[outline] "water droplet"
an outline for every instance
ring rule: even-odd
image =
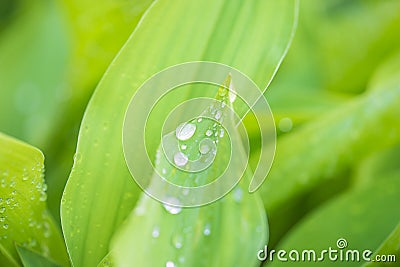
[[[206,224],[205,229],[204,227],[203,233],[205,236],[209,236],[211,233],[211,229],[210,224]]]
[[[3,216],[0,217],[0,222],[4,222],[5,221],[5,217]]]
[[[197,118],[199,119],[196,121],[200,123],[202,120],[202,118]]]
[[[177,152],[174,156],[174,161],[176,165],[180,167],[185,165],[188,161],[188,157],[184,154],[181,152]]]
[[[200,142],[199,147],[199,151],[201,154],[205,154],[209,153],[213,145],[213,141],[211,139],[207,138],[205,139],[204,139]]]
[[[241,202],[243,196],[243,192],[241,188],[240,187],[236,187],[238,188],[234,189],[233,196],[234,200],[238,203]]]
[[[166,263],[166,267],[175,267],[177,266],[173,263],[175,262],[169,261],[167,262]]]
[[[225,132],[223,128],[220,129],[220,133],[219,137],[222,138],[223,137]]]
[[[9,225],[8,224],[4,224],[3,227],[4,229],[8,229]]]
[[[162,174],[166,174],[166,169],[164,167],[162,170]]]
[[[207,135],[205,136],[211,136],[213,134],[212,130],[208,129],[210,130],[207,130],[205,134]]]
[[[188,147],[187,146],[186,144],[182,144],[181,147],[182,150],[184,150]]]
[[[218,110],[215,115],[215,119],[218,120],[222,117],[222,112],[219,110]]]
[[[282,118],[279,122],[279,129],[283,132],[288,132],[292,129],[293,125],[293,123],[291,119],[286,117],[287,118]]]
[[[39,200],[43,202],[47,200],[47,195],[43,190],[40,195],[40,196]]]
[[[179,249],[182,248],[183,238],[181,235],[177,235],[173,236],[172,242],[175,248]]]
[[[6,187],[6,181],[3,177],[1,181],[1,186],[4,187]]]
[[[170,198],[166,201],[171,204],[173,205],[166,204],[164,203],[163,205],[167,212],[169,212],[171,214],[177,214],[181,212],[182,208],[182,207],[179,206],[180,203],[178,199],[174,198]]]
[[[6,200],[6,204],[9,205],[11,204],[12,199],[11,198],[7,198]]]
[[[154,238],[158,238],[160,234],[160,230],[158,226],[155,226],[152,231],[152,237]]]
[[[5,207],[1,207],[0,209],[0,213],[4,213],[6,209]]]
[[[182,124],[176,128],[176,136],[179,140],[184,141],[190,139],[194,134],[196,129],[196,125],[191,123],[184,123],[186,124]]]

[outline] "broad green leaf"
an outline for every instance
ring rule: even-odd
[[[159,202],[143,193],[139,203],[128,220],[116,236],[112,246],[112,254],[117,266],[177,266],[181,265],[190,266],[258,266],[257,252],[267,241],[268,231],[264,208],[258,195],[246,193],[251,176],[249,169],[244,175],[242,182],[238,185],[224,198],[205,206],[194,208],[173,207]],[[239,166],[241,162],[247,162],[247,157],[238,131],[229,131],[229,137],[220,125],[213,126],[215,121],[207,119],[200,120],[196,118],[183,125],[191,126],[191,137],[186,141],[181,141],[181,146],[185,145],[184,154],[190,160],[198,159],[199,153],[209,157],[216,151],[215,159],[209,167],[199,172],[189,173],[178,169],[170,164],[163,151],[163,147],[159,147],[157,155],[156,168],[159,173],[165,174],[164,178],[172,183],[184,186],[193,187],[205,185],[212,182],[227,165]],[[221,104],[212,104],[199,116],[212,117],[218,113],[218,120],[222,120],[226,123],[235,126],[234,118],[228,110],[233,107],[230,102],[227,89],[221,87],[216,98]],[[178,126],[177,130],[164,136],[164,149],[169,149],[169,135],[175,140],[179,134],[179,130],[184,130]],[[229,76],[223,85],[230,89],[231,78]],[[151,180],[148,190],[160,185]],[[235,172],[227,175],[232,179],[233,175],[241,176],[241,172]],[[179,198],[173,197],[174,203],[179,205]],[[230,153],[241,155],[230,159]],[[238,146],[230,146],[229,142],[238,144]],[[153,257],[154,251],[158,252],[157,257]],[[246,247],[241,246],[245,243]]]
[[[61,266],[57,264],[42,256],[34,251],[31,250],[17,245],[17,250],[22,262],[24,267],[36,267],[40,266],[41,267],[57,267]]]
[[[269,83],[286,51],[293,32],[296,14],[296,1],[291,0],[279,1],[249,1],[244,4],[242,1],[176,1],[172,2],[162,0],[154,3],[149,9],[146,14],[106,73],[95,92],[87,109],[82,123],[74,166],[64,192],[62,204],[62,223],[69,252],[75,266],[89,266],[97,264],[107,253],[110,239],[116,229],[131,211],[138,196],[138,189],[128,171],[124,161],[122,150],[122,126],[124,115],[130,99],[134,92],[144,81],[155,73],[169,66],[184,62],[201,60],[216,61],[230,65],[244,72],[263,88]],[[159,139],[160,133],[154,132],[154,139]],[[190,98],[185,95],[179,99]],[[154,144],[153,149],[157,148],[158,144]]]
[[[378,261],[372,262],[372,261],[364,265],[365,267],[382,266],[382,265],[387,266],[398,266],[398,262],[400,258],[400,224],[397,225],[397,226],[389,236],[381,245],[376,251],[373,258],[377,259],[376,258],[376,255],[393,256],[396,258],[391,258],[391,262],[376,262]]]
[[[346,184],[346,172],[350,166],[358,162],[369,154],[392,146],[400,142],[400,111],[398,107],[400,102],[400,88],[392,82],[389,86],[383,81],[375,86],[382,87],[378,90],[372,90],[321,116],[290,135],[284,136],[278,140],[275,161],[268,178],[261,188],[264,204],[269,212],[271,225],[275,225],[275,230],[271,235],[271,242],[275,243],[285,231],[313,206],[312,193],[325,197],[332,195],[335,187],[343,188]],[[398,67],[394,73],[400,73],[400,69]]]
[[[46,185],[43,178],[44,165],[43,164],[44,158],[42,153],[37,149],[19,141],[4,135],[0,133],[0,247],[0,261],[11,266],[20,266],[20,261],[14,243],[16,242],[24,247],[35,250],[46,257],[50,258],[64,265],[68,265],[69,262],[64,243],[56,225],[54,223],[46,208]]]
[[[64,91],[61,97],[64,101],[59,104],[54,120],[50,122],[51,128],[42,137],[45,142],[41,146],[46,155],[46,175],[49,187],[49,207],[55,217],[59,220],[59,204],[66,181],[72,165],[72,160],[76,144],[79,126],[81,122],[84,110],[95,87],[108,66],[139,21],[142,15],[153,0],[136,0],[122,1],[106,0],[102,1],[86,0],[60,0],[60,6],[65,14],[65,26],[69,32],[70,54],[68,61],[68,66],[64,79],[61,80]]]
[[[310,214],[302,221],[294,227],[277,247],[276,251],[283,249],[288,252],[292,250],[297,250],[301,253],[303,250],[314,249],[318,258],[322,250],[331,248],[339,250],[337,242],[341,237],[347,241],[347,247],[343,249],[344,254],[347,250],[358,250],[360,253],[360,261],[339,261],[333,262],[329,260],[326,253],[324,261],[311,262],[307,261],[299,261],[295,263],[290,262],[280,262],[275,255],[274,259],[269,266],[287,266],[289,263],[298,266],[332,266],[332,264],[337,264],[345,266],[360,266],[363,262],[361,253],[365,250],[375,251],[383,241],[397,225],[400,219],[400,214],[396,204],[400,202],[400,180],[398,175],[375,182],[366,187],[349,191],[343,194],[323,205],[314,212]],[[397,243],[394,248],[399,244]]]

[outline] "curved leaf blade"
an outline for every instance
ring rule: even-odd
[[[101,81],[91,100],[82,123],[74,166],[65,190],[62,203],[62,223],[69,252],[75,266],[97,265],[107,253],[109,241],[114,231],[131,211],[139,194],[138,189],[127,171],[122,152],[122,123],[129,100],[135,91],[148,77],[165,68],[178,63],[201,60],[216,61],[230,65],[246,73],[259,85],[265,86],[270,81],[286,52],[288,44],[292,37],[297,12],[295,0],[277,1],[248,1],[245,5],[240,1],[174,1],[174,5],[167,1],[161,0],[154,3],[150,8]],[[253,56],[256,62],[249,62],[249,55]],[[207,16],[203,16],[202,12],[207,12]]]
[[[0,248],[2,256],[7,263],[13,266],[17,266],[21,264],[14,243],[16,242],[27,248],[36,250],[45,256],[53,259],[65,265],[69,265],[69,262],[63,240],[58,230],[46,208],[46,185],[43,178],[44,163],[44,155],[37,149],[19,141],[4,135],[0,134],[0,206]]]

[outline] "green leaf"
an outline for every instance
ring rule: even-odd
[[[214,265],[223,266],[258,266],[257,252],[268,240],[268,231],[265,212],[258,194],[251,194],[246,193],[252,175],[249,169],[245,174],[241,183],[222,199],[203,207],[191,208],[174,207],[167,204],[163,204],[143,193],[139,203],[128,220],[116,236],[112,246],[113,257],[117,266],[147,266],[210,266]],[[246,162],[247,158],[239,133],[235,127],[234,118],[229,111],[232,106],[230,102],[227,89],[220,87],[216,99],[224,104],[212,104],[200,115],[205,117],[201,120],[196,118],[189,121],[184,126],[189,125],[193,131],[193,135],[188,140],[180,141],[179,145],[185,147],[184,154],[190,160],[196,160],[199,156],[199,145],[201,150],[204,146],[203,154],[209,157],[215,150],[217,154],[209,167],[199,172],[190,173],[178,169],[170,164],[163,150],[168,150],[171,146],[169,136],[176,140],[176,134],[179,129],[184,130],[178,126],[176,130],[164,136],[164,147],[160,146],[157,154],[156,169],[169,182],[191,188],[205,185],[212,182],[227,165],[240,166],[242,162]],[[236,131],[229,131],[229,138],[225,131],[221,134],[222,126],[213,124],[216,122],[205,118],[215,116],[212,114],[220,114],[218,120],[230,125]],[[150,192],[154,187],[158,187],[156,174],[148,189]],[[227,88],[231,88],[231,79],[229,76],[223,85]],[[241,172],[228,172],[231,179],[235,176],[241,177]],[[179,204],[179,198],[171,197],[174,204]],[[238,157],[229,158],[230,153],[235,153]],[[158,252],[157,257],[153,257],[154,251]],[[245,242],[247,247],[241,246]]]
[[[20,257],[22,261],[24,267],[39,267],[37,266],[44,267],[57,267],[61,266],[57,264],[42,256],[36,252],[21,246],[16,245],[17,250]]]
[[[63,14],[58,16],[65,18],[65,25],[69,32],[70,54],[68,58],[68,65],[65,76],[61,81],[64,90],[61,99],[65,100],[57,106],[56,112],[49,112],[55,114],[49,124],[51,127],[42,136],[41,140],[45,140],[41,146],[46,155],[46,173],[49,189],[49,208],[55,217],[59,219],[60,200],[72,165],[72,159],[75,149],[79,126],[85,109],[95,87],[108,66],[139,21],[141,17],[153,0],[134,0],[124,1],[106,0],[102,1],[86,0],[61,0],[60,4]]]
[[[360,258],[362,263],[361,254],[364,250],[376,250],[381,242],[386,238],[398,223],[400,219],[400,215],[396,203],[400,203],[400,178],[396,175],[376,182],[368,186],[350,191],[333,199],[319,208],[294,227],[278,246],[275,250],[283,249],[287,251],[296,250],[300,251],[308,249],[314,249],[319,257],[321,251],[330,247],[334,249],[338,249],[336,243],[338,239],[343,238],[347,241],[347,247],[342,251],[351,250],[356,250],[360,251]],[[296,262],[297,266],[332,266],[333,262],[329,260],[326,253],[325,260],[316,262],[302,261]],[[277,260],[276,256],[269,266],[287,266],[289,262],[281,262]],[[360,266],[360,262],[355,261],[339,262],[348,266]],[[398,244],[397,242],[394,249]]]
[[[36,250],[41,254],[65,265],[69,264],[68,258],[63,240],[58,230],[46,208],[46,185],[43,178],[44,162],[43,154],[37,149],[19,141],[4,135],[0,133],[0,246],[0,260],[12,266],[20,266],[20,261],[14,243],[16,242],[27,248]]]
[[[371,267],[384,265],[385,266],[397,266],[398,262],[400,258],[400,223],[399,223],[389,236],[381,245],[376,251],[374,254],[375,255],[371,258],[375,258],[377,254],[378,255],[383,255],[388,256],[390,255],[395,256],[395,260],[391,262],[370,262],[364,265],[366,267]]]
[[[204,60],[215,61],[230,65],[244,72],[263,88],[269,83],[284,55],[292,36],[296,15],[296,0],[276,1],[250,1],[243,5],[241,1],[174,1],[174,5],[169,1],[161,0],[154,3],[149,9],[141,22],[109,68],[95,92],[86,111],[82,124],[74,166],[64,192],[62,204],[62,223],[69,252],[75,266],[91,266],[97,264],[107,253],[110,239],[115,230],[133,209],[139,191],[129,174],[124,161],[122,150],[122,125],[126,109],[133,93],[144,81],[155,73],[165,68],[182,62]],[[154,132],[153,137],[159,139],[159,132]],[[190,98],[189,94],[180,97],[180,99]],[[157,148],[158,144],[154,144],[153,151]]]

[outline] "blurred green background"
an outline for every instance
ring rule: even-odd
[[[399,96],[400,76],[400,2],[396,0],[389,1],[359,0],[303,0],[300,5],[300,14],[297,31],[290,50],[279,71],[265,95],[274,113],[278,131],[277,157],[274,166],[280,172],[268,178],[261,191],[270,222],[270,248],[324,248],[335,245],[337,238],[346,237],[350,246],[375,250],[396,226],[400,219],[400,100]],[[132,31],[151,0],[106,0],[99,3],[89,0],[40,0],[0,0],[0,131],[40,148],[45,153],[46,179],[48,186],[48,205],[54,217],[58,220],[61,195],[72,166],[79,128],[85,108],[93,91],[107,67]],[[252,131],[252,140],[258,140],[258,132]],[[249,130],[253,126],[248,122]]]

